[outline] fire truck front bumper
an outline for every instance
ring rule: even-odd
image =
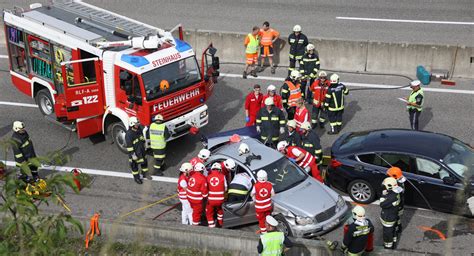
[[[189,133],[192,126],[199,128],[203,127],[208,124],[208,106],[205,104],[184,115],[178,117],[167,122],[166,123],[167,127],[171,134],[171,135],[168,141],[176,139],[185,135]]]

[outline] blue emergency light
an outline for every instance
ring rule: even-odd
[[[121,56],[121,61],[123,61],[134,66],[135,67],[141,67],[150,63],[149,62],[145,57],[140,56],[136,56],[125,54]]]
[[[193,48],[187,43],[183,41],[176,38],[175,39],[176,45],[176,49],[180,52],[184,52],[189,50]]]

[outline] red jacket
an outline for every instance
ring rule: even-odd
[[[200,172],[194,172],[194,174],[190,177],[188,181],[187,194],[187,198],[190,203],[194,204],[198,204],[202,202],[202,200],[208,196],[208,190],[206,177]]]
[[[275,107],[279,108],[279,109],[283,110],[282,99],[280,95],[276,94],[273,97]],[[263,96],[263,99],[261,104],[261,108],[264,107],[265,107],[265,105],[264,103],[266,98],[271,97],[267,94]]]
[[[183,200],[187,200],[187,193],[186,188],[182,187],[181,186],[180,184],[182,180],[186,181],[186,185],[188,182],[188,177],[186,175],[182,174],[181,174],[178,179],[177,190],[179,199]]]
[[[197,157],[192,158],[190,161],[190,162],[193,167],[193,169],[195,165],[198,163],[206,164],[205,163],[205,162],[200,158],[196,156]],[[191,170],[189,173],[189,177],[190,177],[196,172],[193,170],[195,169]]]
[[[245,109],[248,110],[249,116],[253,116],[256,117],[259,110],[260,110],[263,98],[263,94],[259,93],[258,96],[259,97],[256,97],[254,92],[250,92],[246,97],[245,102]]]
[[[286,154],[288,158],[298,159],[297,158],[299,157],[293,151],[293,149],[298,150],[305,155],[303,159],[296,163],[300,166],[300,167],[305,168],[309,166],[314,162],[315,164],[315,158],[310,153],[303,149],[299,147],[295,146],[288,146],[287,148],[287,152]]]
[[[255,192],[255,206],[256,212],[262,212],[271,211],[272,209],[272,205],[271,196],[273,189],[273,187],[271,183],[267,181],[268,182],[262,182],[258,181],[254,186]]]
[[[296,131],[300,133],[300,127],[303,122],[310,121],[310,117],[309,112],[305,106],[304,105],[300,108],[296,108],[295,114],[294,115],[294,119],[296,122]]]
[[[224,201],[224,196],[226,189],[227,184],[226,183],[226,179],[224,175],[219,171],[211,170],[207,177],[207,184],[209,191],[208,200],[208,204],[213,205],[221,205]]]
[[[312,103],[314,107],[320,108],[324,102],[325,101],[325,97],[327,90],[330,85],[330,82],[327,78],[324,83],[325,84],[322,84],[320,79],[316,79],[312,84],[310,88],[311,91],[313,96],[313,101]]]

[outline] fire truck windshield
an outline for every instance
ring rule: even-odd
[[[147,101],[153,100],[164,95],[175,92],[184,88],[192,85],[200,81],[201,77],[195,56],[191,57],[174,62],[142,74],[142,78],[146,94]],[[165,83],[162,83],[163,79],[167,81],[169,86]]]

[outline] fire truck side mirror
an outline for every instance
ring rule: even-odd
[[[220,66],[220,64],[219,57],[215,56],[213,56],[212,59],[212,66],[214,70],[219,70]]]

